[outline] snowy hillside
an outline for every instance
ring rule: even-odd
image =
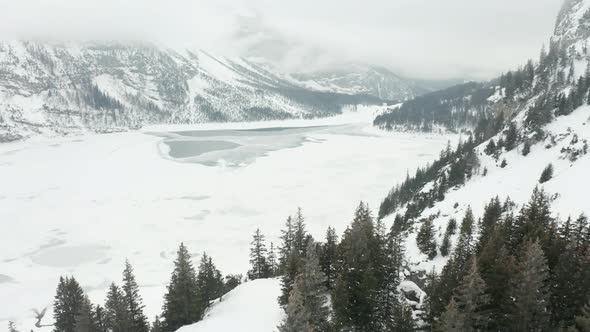
[[[277,303],[277,299],[280,294],[280,279],[259,279],[241,285],[223,297],[221,301],[213,305],[202,321],[179,329],[178,332],[209,332],[230,331],[253,332],[272,332],[277,330],[277,327],[280,323],[284,312]]]
[[[431,91],[429,88],[419,85],[410,80],[403,78],[384,68],[367,66],[352,65],[348,68],[343,70],[323,71],[309,73],[297,73],[291,75],[296,82],[312,90],[335,92],[349,94],[365,94],[374,96],[386,100],[394,100],[401,101],[411,99],[426,92]]]
[[[586,46],[590,37],[590,0],[568,0],[560,13],[548,53],[544,49],[537,64],[530,62],[524,68],[508,73],[498,80],[482,84],[472,83],[432,94],[406,104],[404,109],[397,109],[377,118],[375,124],[387,129],[404,124],[417,124],[423,128],[433,124],[410,116],[409,110],[431,111],[434,124],[443,124],[458,128],[471,125],[473,129],[472,141],[475,162],[468,171],[464,183],[452,184],[445,190],[454,168],[466,159],[462,157],[440,166],[433,181],[425,182],[409,201],[403,202],[393,210],[382,207],[379,215],[392,224],[396,214],[408,214],[408,209],[412,204],[411,219],[418,224],[408,238],[408,257],[418,270],[442,269],[447,260],[439,254],[432,260],[420,251],[416,244],[416,231],[425,220],[431,220],[437,232],[437,243],[440,248],[448,222],[453,219],[459,221],[463,218],[468,207],[472,208],[476,218],[481,217],[486,204],[497,195],[501,201],[510,198],[520,208],[528,201],[534,188],[538,186],[546,191],[552,199],[554,217],[562,221],[570,216],[575,217],[582,213],[590,214],[590,207],[580,190],[590,185],[587,171],[590,167],[590,158],[587,154],[590,137],[590,112],[588,86],[590,56]],[[542,172],[550,164],[554,167],[554,177],[543,185],[539,181]],[[458,240],[456,235],[451,242]]]
[[[148,44],[135,44],[77,43],[62,44],[10,41],[0,43],[0,141],[8,141],[41,133],[64,133],[88,130],[109,132],[129,128],[136,128],[148,123],[188,123],[242,121],[312,117],[341,113],[342,105],[351,105],[380,102],[376,97],[354,96],[306,90],[253,63],[241,58],[230,59],[214,55],[202,50],[170,49]]]
[[[545,128],[548,134],[546,139],[533,145],[529,155],[522,156],[523,144],[511,151],[503,153],[497,159],[484,153],[485,144],[477,148],[480,161],[479,171],[463,186],[449,191],[442,202],[437,203],[423,211],[418,220],[432,218],[437,234],[437,243],[440,248],[448,221],[452,219],[462,220],[468,207],[472,208],[474,215],[478,217],[483,215],[484,205],[497,196],[502,201],[508,197],[517,204],[517,210],[528,202],[535,187],[543,188],[553,199],[552,205],[555,217],[563,221],[570,216],[574,218],[581,213],[590,214],[590,205],[580,189],[590,187],[590,178],[586,175],[590,167],[590,157],[582,153],[590,140],[590,106],[583,106],[568,116],[560,117]],[[412,233],[408,239],[408,257],[418,270],[429,270],[434,266],[439,273],[447,259],[439,255],[432,261],[419,251],[416,245],[416,234]],[[554,177],[549,181],[540,185],[539,180],[544,168],[551,163],[554,167]],[[500,167],[504,158],[508,166]],[[456,243],[458,235],[452,238],[452,243]],[[392,216],[385,220],[393,222]],[[424,188],[432,188],[431,183]],[[579,153],[581,157],[573,158]]]

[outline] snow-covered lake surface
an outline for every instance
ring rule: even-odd
[[[135,132],[52,139],[39,139],[0,145],[0,327],[8,320],[16,320],[24,331],[31,328],[33,307],[39,309],[51,305],[59,275],[75,275],[95,303],[102,303],[107,287],[113,280],[119,283],[125,257],[134,265],[150,318],[160,312],[162,298],[178,245],[183,240],[193,254],[196,264],[203,250],[211,255],[224,274],[247,272],[250,236],[259,226],[269,241],[277,242],[286,217],[302,206],[311,234],[322,239],[327,226],[335,226],[340,234],[350,221],[354,210],[360,200],[367,201],[374,210],[394,183],[403,180],[407,172],[434,160],[452,137],[435,134],[384,133],[370,126],[371,115],[344,119],[275,122],[263,124],[241,124],[189,126],[158,126]]]

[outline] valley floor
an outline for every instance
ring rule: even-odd
[[[144,131],[52,139],[40,139],[0,145],[0,218],[2,225],[0,242],[0,326],[14,319],[23,331],[32,327],[32,310],[51,306],[59,275],[75,275],[95,303],[103,303],[106,290],[111,281],[120,282],[125,257],[133,264],[150,319],[161,312],[162,299],[179,243],[184,241],[197,263],[202,252],[206,251],[224,274],[247,272],[251,234],[259,227],[269,241],[277,242],[286,217],[302,207],[311,234],[322,239],[327,226],[335,226],[339,235],[349,223],[359,200],[367,201],[374,210],[394,183],[403,180],[408,172],[435,159],[449,140],[456,141],[457,137],[434,134],[385,133],[372,128],[370,115],[330,121],[284,122],[265,124],[271,127],[320,126],[316,129],[296,130],[295,139],[299,144],[274,146],[256,155],[247,163],[232,167],[222,163],[209,166],[187,160],[176,160],[167,155],[165,138],[154,134],[169,135],[172,130],[205,129],[220,129],[211,125],[194,128],[149,128]],[[278,136],[268,135],[267,139],[240,138],[240,144],[266,145],[276,141]],[[51,323],[51,312],[45,323]]]

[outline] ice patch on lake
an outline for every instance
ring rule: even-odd
[[[89,245],[66,246],[56,247],[44,250],[33,256],[31,258],[33,262],[41,265],[53,267],[73,267],[92,262],[98,261],[106,258],[109,247],[105,246],[88,244]],[[104,265],[106,262],[102,261]]]

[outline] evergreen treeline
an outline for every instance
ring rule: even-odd
[[[388,230],[380,220],[374,219],[368,206],[362,202],[356,209],[351,223],[339,239],[333,227],[327,229],[324,242],[316,242],[308,232],[301,209],[287,219],[277,254],[272,243],[268,250],[261,231],[257,229],[252,239],[249,279],[281,277],[282,293],[278,300],[285,310],[285,318],[277,328],[281,332],[318,331],[357,331],[378,332],[435,331],[440,332],[463,331],[588,331],[590,315],[590,224],[585,214],[560,222],[552,216],[550,199],[544,191],[535,189],[529,202],[516,212],[513,201],[494,198],[485,206],[483,216],[477,220],[469,207],[459,226],[454,218],[448,222],[442,246],[437,245],[431,220],[424,220],[416,240],[419,247],[433,258],[440,252],[449,259],[439,275],[433,271],[420,281],[426,294],[419,305],[408,300],[400,285],[403,279],[414,278],[405,259],[405,243],[408,232],[402,218],[397,218]],[[193,265],[188,249],[181,243],[164,300],[163,313],[149,324],[132,266],[126,261],[121,287],[113,283],[109,288],[104,306],[92,304],[74,277],[60,277],[54,302],[54,332],[172,332],[181,327],[201,320],[211,304],[241,282],[241,276],[229,276],[224,279],[210,257],[204,252],[196,269]],[[16,332],[16,327],[11,323],[8,330]]]
[[[90,88],[88,92],[85,96],[86,102],[95,109],[106,110],[120,110],[124,109],[123,105],[116,99],[101,91],[97,85],[93,84]]]
[[[479,237],[476,241],[472,216],[466,215],[454,251],[440,275],[430,274],[427,284],[428,296],[423,307],[424,331],[586,331],[584,305],[590,298],[590,228],[587,218],[583,215],[560,224],[552,217],[549,197],[541,190],[535,189],[529,202],[516,214],[513,208],[514,204],[508,200],[502,204],[498,198],[492,200],[485,208],[484,217],[478,221]]]
[[[403,125],[408,128],[424,131],[432,131],[435,125],[443,126],[453,131],[457,131],[464,127],[475,127],[480,120],[491,114],[489,109],[487,100],[496,90],[492,87],[473,82],[469,82],[424,95],[403,103],[398,109],[378,116],[374,121],[374,125],[390,130],[397,126]]]
[[[584,47],[581,55],[568,40],[551,40],[549,50],[542,49],[538,61],[529,60],[525,65],[514,71],[509,71],[498,78],[483,84],[470,82],[421,96],[406,102],[396,109],[375,118],[374,125],[390,130],[397,126],[424,131],[432,131],[435,126],[442,126],[453,131],[458,131],[464,128],[478,128],[485,122],[501,113],[505,116],[512,116],[519,110],[528,108],[525,103],[533,98],[535,102],[528,111],[524,122],[526,129],[537,133],[537,140],[542,137],[542,126],[550,122],[554,116],[567,115],[583,104],[590,104],[590,65],[583,75],[574,72],[574,61],[588,56],[588,49]]]
[[[181,244],[178,251],[170,281],[164,299],[162,316],[156,316],[151,325],[143,312],[144,307],[132,266],[127,260],[123,274],[122,287],[114,283],[109,287],[104,306],[93,304],[74,277],[62,277],[59,282],[54,302],[54,332],[173,332],[182,326],[194,323],[202,319],[205,312],[210,306],[214,300],[218,299],[241,283],[241,276],[228,276],[224,279],[212,260],[205,252],[202,256],[198,268],[194,268],[189,252],[185,246]]]
[[[395,212],[400,207],[407,203],[407,208],[404,214],[396,217],[402,222],[407,222],[412,219],[417,218],[424,209],[431,206],[436,202],[444,200],[446,191],[450,188],[463,184],[478,170],[479,164],[479,160],[474,148],[481,143],[485,136],[480,136],[474,139],[473,135],[469,135],[467,142],[460,142],[454,151],[449,146],[442,152],[437,160],[423,168],[418,168],[413,177],[407,176],[406,180],[399,185],[395,186],[388,194],[381,204],[378,217],[380,219]],[[434,183],[432,189],[428,191],[423,190],[424,186],[430,182]]]

